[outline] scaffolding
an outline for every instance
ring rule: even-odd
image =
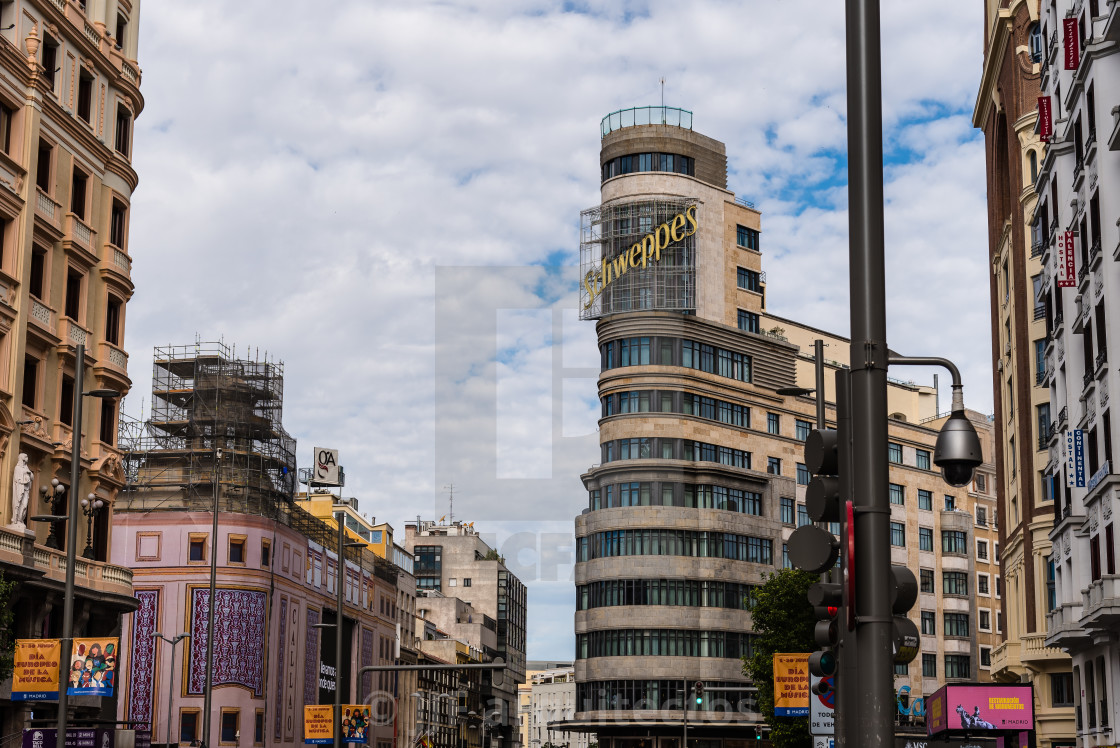
[[[120,439],[127,481],[122,510],[127,511],[189,510],[211,511],[216,490],[220,511],[275,517],[287,513],[295,487],[296,441],[282,428],[283,363],[263,358],[238,358],[226,343],[196,343],[191,345],[156,347],[154,356],[151,418],[142,423],[122,421]]]
[[[674,220],[692,208],[698,210],[698,201],[691,199],[658,199],[607,203],[581,212],[580,279],[581,319],[596,319],[619,312],[640,310],[695,311],[696,235],[681,217],[674,233]],[[660,246],[655,256],[644,255],[648,236]]]

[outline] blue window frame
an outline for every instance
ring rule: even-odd
[[[798,485],[809,485],[811,478],[811,474],[806,465],[798,462],[796,472],[796,480]]]
[[[756,334],[760,333],[760,319],[758,314],[740,309],[738,311],[738,329]]]
[[[932,492],[924,489],[918,489],[918,508],[922,510],[932,511]]]

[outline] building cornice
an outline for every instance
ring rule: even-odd
[[[985,54],[983,71],[974,109],[972,122],[975,128],[982,128],[989,116],[990,110],[995,103],[995,87],[1003,62],[1007,46],[1011,37],[1012,25],[1012,18],[1010,9],[1000,9],[992,28],[991,39]]]

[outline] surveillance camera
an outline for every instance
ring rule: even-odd
[[[941,468],[944,480],[951,486],[962,487],[970,482],[974,469],[984,462],[979,438],[974,428],[961,409],[953,412],[943,426],[937,438],[934,453],[934,463]]]

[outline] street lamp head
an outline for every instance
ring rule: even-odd
[[[962,410],[954,410],[941,429],[936,441],[934,452],[934,463],[941,468],[944,479],[950,486],[963,487],[971,481],[974,469],[983,462],[980,440],[974,427]]]
[[[815,388],[795,387],[783,387],[776,390],[776,394],[784,396],[801,396],[810,394],[816,392]]]
[[[106,389],[96,389],[81,393],[85,396],[106,399],[113,399],[121,397],[121,393],[119,391],[105,388]]]

